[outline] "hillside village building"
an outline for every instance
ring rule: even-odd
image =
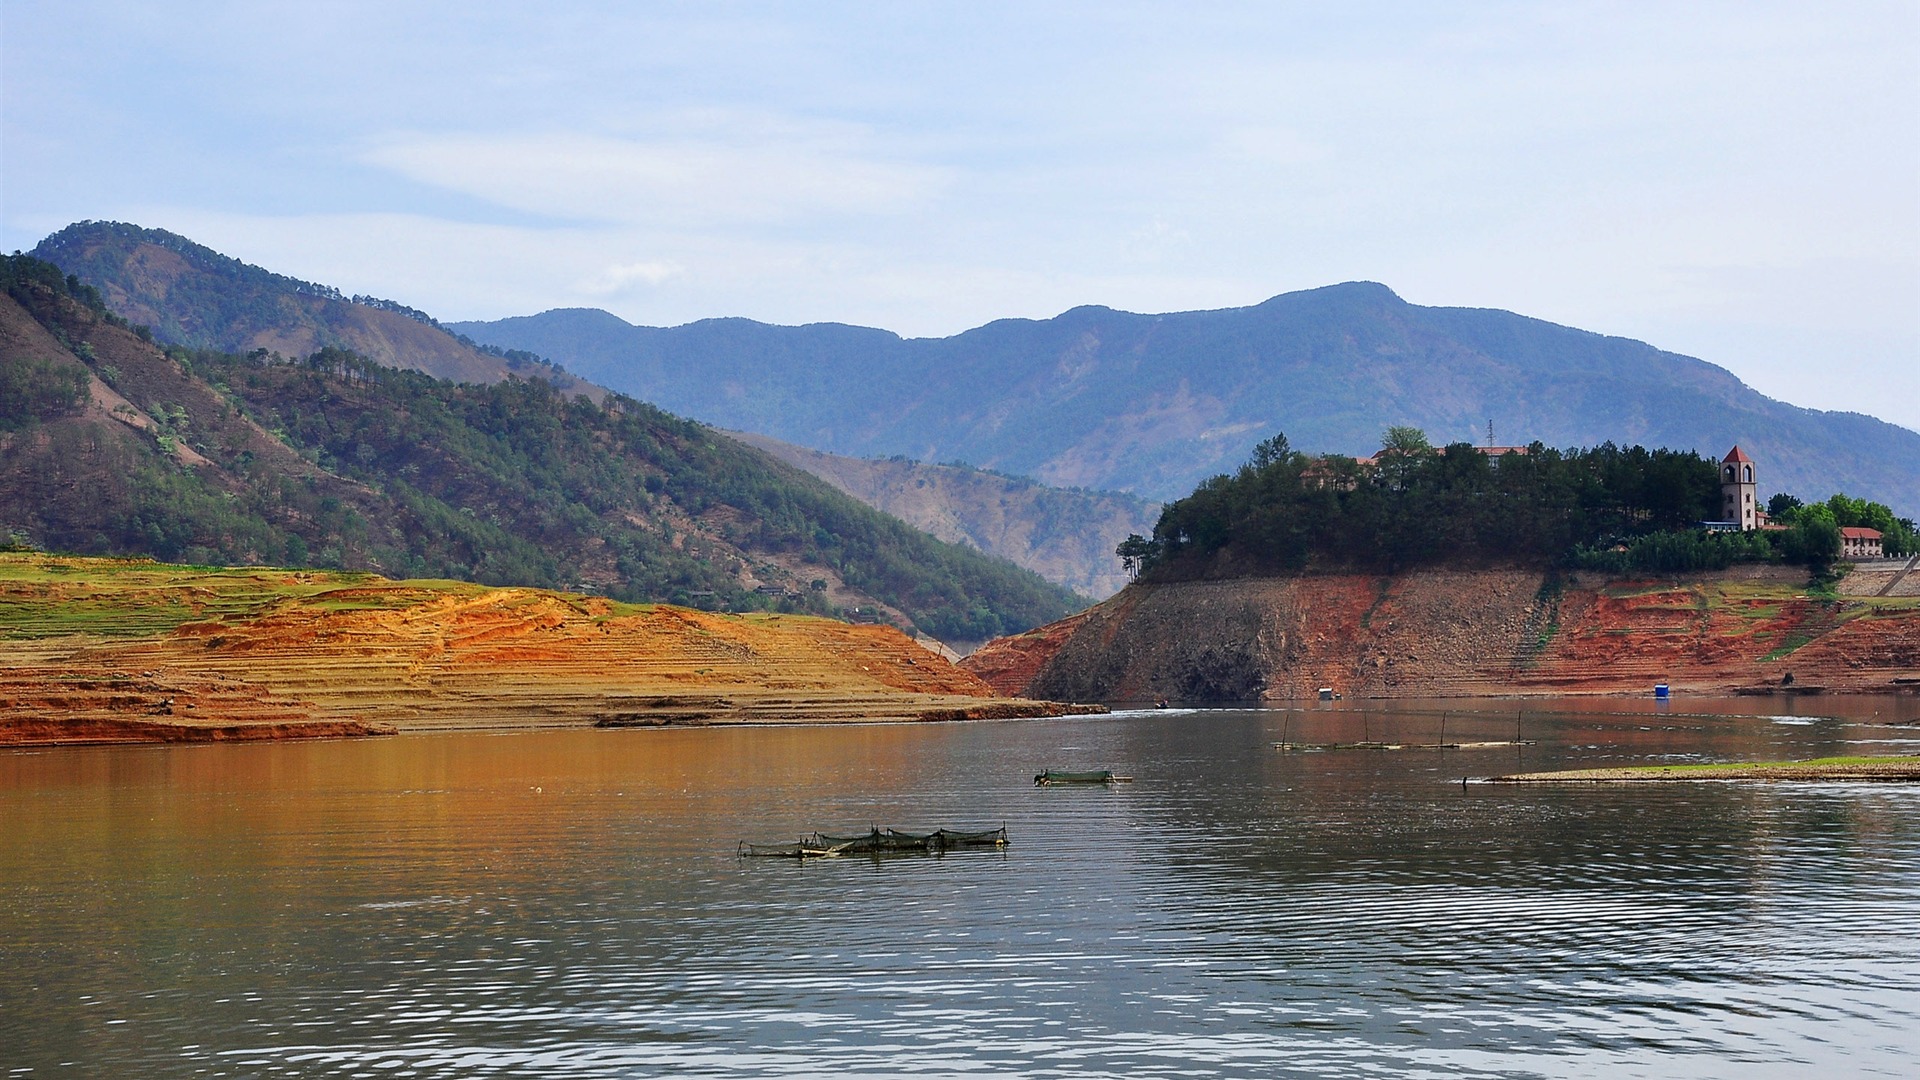
[[[1841,535],[1841,557],[1851,559],[1871,558],[1875,560],[1883,556],[1883,534],[1878,530],[1865,527],[1843,527],[1839,530]]]
[[[1736,445],[1721,462],[1721,477],[1723,520],[1701,523],[1711,531],[1777,530],[1785,527],[1769,523],[1765,509],[1758,503],[1754,461]],[[1877,559],[1883,557],[1883,534],[1877,529],[1850,526],[1840,528],[1842,559]]]

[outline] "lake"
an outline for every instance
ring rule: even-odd
[[[1911,1075],[1920,1036],[1920,785],[1720,783],[1523,787],[1462,783],[1462,778],[1541,768],[1920,750],[1920,731],[1877,722],[1920,718],[1920,698],[1330,704],[1301,711],[1181,710],[1003,723],[437,735],[282,744],[0,751],[0,1073],[9,1076],[605,1077],[640,1076],[1675,1076]],[[737,858],[738,841],[787,841],[809,832],[1007,825],[1006,850],[800,862]],[[1480,749],[1285,751],[1275,742],[1434,741],[1526,741]],[[1111,768],[1138,778],[1114,787],[1034,787],[1044,768]]]

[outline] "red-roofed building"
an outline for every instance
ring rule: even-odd
[[[1841,554],[1843,558],[1881,558],[1883,551],[1883,535],[1879,530],[1863,527],[1841,527],[1839,531],[1841,536]]]

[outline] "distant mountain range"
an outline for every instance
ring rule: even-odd
[[[566,309],[498,321],[449,324],[476,341],[541,354],[585,377],[701,420],[839,454],[961,461],[1062,486],[1115,489],[1163,500],[1184,496],[1203,478],[1239,465],[1258,441],[1282,431],[1297,449],[1362,455],[1373,451],[1388,425],[1420,426],[1436,443],[1485,441],[1489,421],[1502,444],[1593,445],[1608,441],[1695,450],[1716,458],[1737,443],[1758,461],[1762,489],[1821,499],[1839,489],[1920,514],[1920,433],[1859,414],[1808,410],[1765,397],[1720,367],[1653,347],[1496,310],[1423,307],[1407,303],[1383,285],[1359,282],[1282,295],[1252,307],[1148,316],[1086,306],[1047,320],[1002,320],[944,339],[904,339],[887,331],[837,324],[788,327],[721,318],[669,328],[633,326],[602,310]]]
[[[937,537],[1007,559],[1094,599],[1103,599],[1121,590],[1131,579],[1115,556],[1115,548],[1130,534],[1151,535],[1160,512],[1160,504],[1121,493],[1057,488],[1026,479],[955,464],[928,464],[903,457],[855,458],[821,452],[749,432],[730,435],[823,479],[845,493]]]
[[[227,352],[306,357],[322,347],[345,348],[388,366],[419,371],[456,382],[493,384],[514,376],[544,380],[561,390],[603,400],[607,392],[527,351],[464,340],[426,314],[393,301],[344,295],[337,290],[247,264],[175,234],[124,223],[83,221],[47,237],[33,253],[99,291],[106,308],[134,324],[147,326],[159,342]],[[768,438],[756,444],[860,500],[938,537],[1013,561],[1053,582],[1098,598],[1112,594],[1127,580],[1112,549],[1128,532],[1151,532],[1159,505],[1124,494],[1056,489],[1033,481],[975,470],[900,460],[869,460],[826,455]]]
[[[171,561],[362,568],[398,575],[592,591],[631,601],[664,600],[701,606],[853,614],[887,619],[962,645],[1069,614],[1085,599],[1005,561],[927,535],[758,450],[703,426],[587,384],[532,357],[464,344],[419,314],[250,268],[179,238],[126,226],[75,226],[42,245],[81,270],[27,256],[0,256],[0,537],[76,554],[144,554]]]

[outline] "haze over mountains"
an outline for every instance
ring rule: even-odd
[[[733,436],[825,481],[849,495],[948,542],[963,543],[1004,558],[1089,597],[1101,600],[1119,591],[1131,578],[1115,555],[1115,548],[1131,534],[1152,535],[1162,505],[1122,493],[1055,488],[1027,479],[954,464],[928,464],[903,457],[860,458],[824,453],[762,435],[734,432]]]
[[[602,310],[566,308],[532,316],[449,325],[480,342],[539,353],[583,376],[705,421],[840,454],[955,460],[1064,485],[1120,490],[1162,500],[1184,496],[1200,479],[1238,466],[1257,442],[1280,431],[1300,450],[1364,455],[1377,448],[1383,428],[1401,423],[1423,428],[1435,442],[1484,441],[1489,420],[1501,444],[1593,445],[1609,440],[1719,455],[1737,443],[1759,461],[1762,489],[1821,499],[1837,490],[1887,503],[1906,515],[1920,511],[1920,434],[1861,414],[1814,411],[1766,398],[1720,367],[1653,347],[1496,310],[1417,307],[1377,283],[1356,282],[1282,295],[1253,307],[1148,315],[1084,306],[1046,320],[1005,319],[943,339],[905,339],[886,331],[832,323],[784,328],[741,319],[713,319],[670,328],[633,326]]]

